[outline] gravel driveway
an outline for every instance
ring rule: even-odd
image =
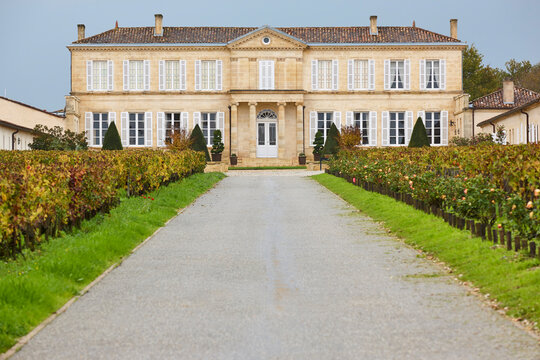
[[[261,172],[259,176],[235,176],[226,178],[214,189],[200,198],[121,265],[36,336],[13,358],[20,359],[389,359],[540,359],[540,347],[535,339],[481,303],[429,261],[417,257],[417,252],[388,236],[382,228],[309,178],[297,176],[268,176]]]

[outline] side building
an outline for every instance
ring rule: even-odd
[[[325,138],[332,122],[338,127],[357,126],[363,131],[363,146],[407,146],[416,119],[420,116],[424,120],[432,145],[447,145],[454,126],[454,98],[462,94],[462,50],[466,47],[457,37],[457,20],[450,20],[450,37],[416,27],[377,26],[377,17],[371,16],[369,27],[163,27],[163,16],[155,15],[155,27],[118,27],[86,38],[84,25],[79,25],[78,40],[67,47],[71,51],[72,91],[66,98],[66,115],[69,123],[80,131],[86,131],[91,146],[100,147],[109,122],[115,121],[120,131],[123,144],[128,147],[164,147],[173,130],[181,128],[190,130],[198,123],[210,148],[216,128],[222,130],[225,147],[224,159],[234,152],[242,165],[296,164],[299,152],[311,157],[314,134],[320,130]]]

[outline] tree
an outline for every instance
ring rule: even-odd
[[[123,150],[123,146],[122,145],[120,136],[118,132],[114,121],[110,123],[108,128],[105,134],[102,147],[103,150]]]
[[[333,122],[327,134],[327,137],[326,142],[323,149],[323,154],[337,154],[339,151],[339,141],[340,135],[339,131],[334,123]]]
[[[516,84],[521,86],[523,81],[532,69],[532,65],[531,65],[530,61],[523,61],[519,62],[514,59],[511,59],[505,63],[506,70],[505,74],[509,78],[513,80]]]
[[[486,66],[482,63],[483,57],[475,46],[472,45],[466,48],[463,53],[463,88],[466,93],[470,94],[472,100],[493,92],[500,88],[504,77],[504,72],[498,69],[491,68],[490,66]]]
[[[321,131],[317,131],[315,135],[314,141],[313,152],[314,156],[316,154],[322,154],[322,153],[324,146],[324,139],[323,135]]]
[[[56,126],[52,128],[42,125],[36,125],[33,130],[33,135],[34,137],[33,142],[28,146],[33,150],[86,150],[88,146],[85,135],[84,133],[76,133],[69,130],[64,130],[61,126]]]
[[[418,117],[412,132],[408,147],[419,147],[430,146],[430,144],[424,124],[421,118],[422,117]]]
[[[224,149],[224,145],[222,141],[222,135],[220,130],[219,129],[214,131],[214,136],[213,140],[212,151],[211,149],[212,154],[218,154],[222,153]]]
[[[196,151],[201,151],[205,153],[205,157],[207,162],[210,161],[210,157],[207,146],[207,143],[201,130],[198,124],[194,127],[194,128],[190,136],[190,138],[193,142],[190,148]]]

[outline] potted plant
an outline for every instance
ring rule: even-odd
[[[220,130],[214,130],[214,135],[211,153],[212,153],[212,161],[221,161],[222,153],[224,149],[224,145],[222,141],[222,135]]]
[[[300,165],[305,165],[306,163],[306,155],[304,153],[300,153],[298,158],[299,164]]]
[[[230,165],[237,165],[237,155],[233,153],[233,154],[230,155]]]
[[[324,141],[323,134],[319,131],[317,131],[315,135],[314,142],[313,153],[314,157],[314,161],[319,161],[324,145]]]

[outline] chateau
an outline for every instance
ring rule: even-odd
[[[377,17],[371,16],[369,27],[163,27],[163,15],[155,15],[155,27],[116,27],[100,34],[86,37],[84,25],[78,25],[78,40],[68,46],[71,56],[71,92],[66,98],[66,124],[75,131],[86,131],[90,146],[100,147],[109,122],[115,121],[125,147],[163,147],[172,131],[181,128],[190,130],[198,123],[210,148],[214,130],[221,129],[225,146],[224,159],[234,152],[242,165],[275,165],[297,164],[300,152],[312,157],[312,144],[316,132],[321,131],[325,137],[332,123],[338,127],[359,126],[363,135],[362,146],[404,146],[408,144],[415,120],[419,117],[423,119],[432,145],[447,145],[449,137],[461,126],[454,117],[455,98],[462,95],[462,51],[466,45],[457,38],[457,20],[450,20],[450,37],[417,27],[377,26]]]

